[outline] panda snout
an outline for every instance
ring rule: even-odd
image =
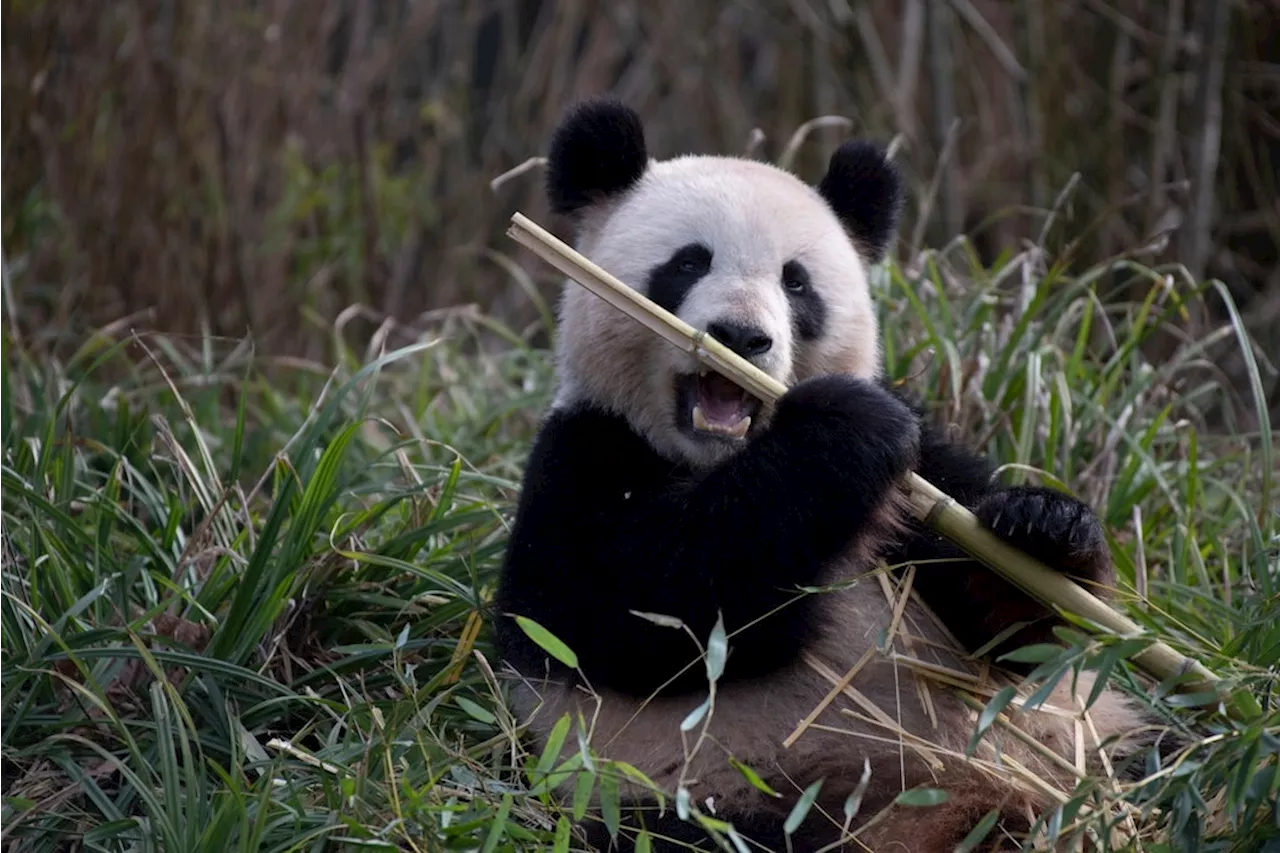
[[[707,332],[714,338],[742,357],[750,359],[767,353],[773,347],[773,339],[763,330],[757,327],[734,322],[725,321],[708,323]]]

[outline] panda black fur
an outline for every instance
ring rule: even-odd
[[[899,617],[911,656],[962,670],[967,663],[948,649],[952,637],[972,651],[1018,621],[1029,623],[995,651],[1051,639],[1049,612],[909,518],[901,502],[900,480],[913,469],[971,508],[993,531],[1103,593],[1115,578],[1100,524],[1086,505],[1052,490],[994,485],[987,461],[949,443],[919,408],[881,380],[879,335],[865,274],[886,252],[902,204],[899,177],[878,148],[859,141],[840,146],[816,188],[766,163],[702,155],[651,161],[639,116],[618,102],[601,99],[575,106],[552,135],[547,183],[552,209],[573,219],[581,252],[791,387],[772,410],[701,370],[682,353],[576,284],[568,283],[560,306],[559,391],[529,457],[494,611],[498,650],[517,676],[510,695],[540,748],[552,725],[568,710],[594,725],[593,746],[603,757],[630,762],[671,793],[686,762],[679,724],[707,695],[705,671],[690,633],[633,615],[641,611],[676,617],[704,644],[721,612],[731,639],[707,741],[684,774],[693,798],[770,850],[787,850],[781,824],[804,787],[825,776],[816,807],[790,842],[796,851],[814,850],[838,838],[843,804],[870,765],[872,774],[853,831],[907,788],[923,784],[948,790],[948,802],[930,809],[892,808],[843,849],[950,850],[990,808],[1015,822],[1050,802],[960,758],[974,726],[967,708],[945,690],[919,688],[907,669],[876,652],[803,736],[787,748],[781,742],[883,635],[895,616],[874,567],[915,562],[914,598]],[[1110,690],[1090,710],[1100,738],[1132,743],[1145,718]],[[1074,761],[1075,723],[1066,712],[1013,715],[1042,744]],[[575,650],[590,689],[532,643],[511,616],[536,620]],[[678,820],[669,801],[666,815],[630,815],[660,838],[711,846],[697,826]],[[1001,754],[1069,791],[1062,769],[1008,737]],[[766,797],[727,761],[729,755],[751,766],[783,797]],[[796,588],[856,579],[837,591],[799,596]],[[1066,678],[1049,704],[1071,709]],[[599,846],[609,842],[596,821],[588,836]],[[895,720],[922,741],[899,738]],[[990,736],[977,755],[993,760]],[[613,843],[629,850],[626,831]],[[1088,696],[1087,672],[1076,689]],[[641,794],[624,784],[636,807]]]

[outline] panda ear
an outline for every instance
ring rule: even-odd
[[[581,102],[570,109],[552,135],[548,157],[546,187],[551,207],[554,213],[574,215],[585,208],[626,190],[639,181],[649,164],[642,121],[633,110],[615,99],[602,97]]]
[[[884,150],[869,141],[847,141],[835,151],[829,161],[828,170],[817,189],[857,241],[872,263],[878,263],[885,255],[898,222],[902,205],[902,180],[896,168],[886,157]]]

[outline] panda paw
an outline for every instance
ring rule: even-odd
[[[920,439],[920,426],[917,415],[904,402],[876,383],[848,375],[826,375],[805,380],[792,387],[779,401],[773,427],[775,434],[794,434],[795,440],[815,449],[825,444],[836,444],[837,458],[856,458],[865,463],[873,460],[891,477],[901,476],[914,467],[918,459]]]
[[[1101,523],[1090,507],[1071,496],[1042,487],[1023,486],[1008,489],[989,496],[978,505],[974,513],[984,525],[1002,539],[1052,568],[1088,582],[1091,592],[1104,594],[1115,583],[1115,572]]]

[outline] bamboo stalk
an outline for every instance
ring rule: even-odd
[[[987,531],[969,510],[913,471],[905,484],[911,512],[919,519],[1009,581],[1048,606],[1071,612],[1118,636],[1140,636],[1142,628],[1062,574],[1051,569]],[[765,402],[775,401],[787,391],[786,386],[746,361],[717,340],[696,329],[631,288],[517,211],[506,234],[566,275],[676,347],[696,357],[701,364],[725,376]],[[1161,680],[1186,674],[1194,676],[1178,685],[1179,692],[1214,692],[1225,701],[1220,679],[1205,666],[1157,640],[1132,659],[1149,674]],[[1227,712],[1233,716],[1252,717],[1261,712],[1252,696],[1242,690],[1235,701],[1226,702]]]

